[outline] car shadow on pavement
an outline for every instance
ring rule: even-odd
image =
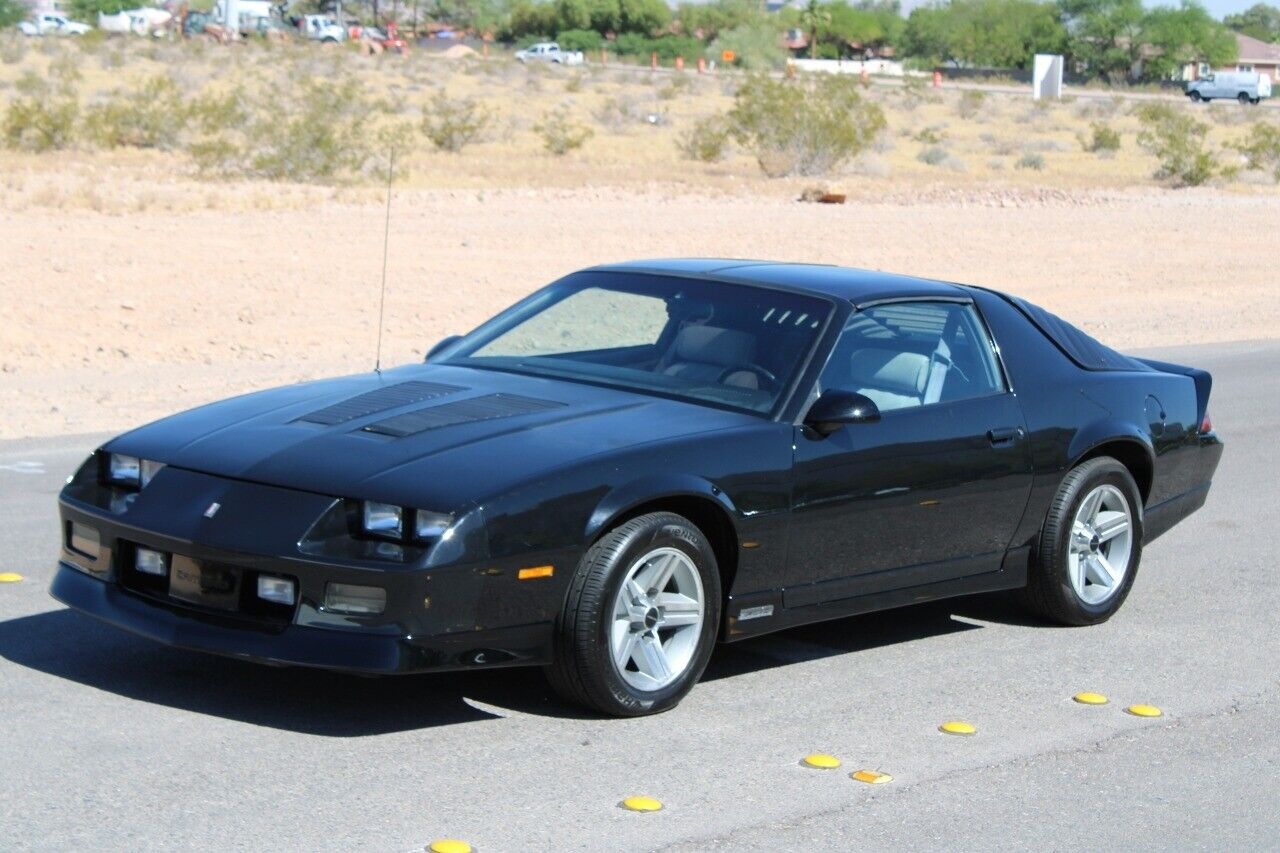
[[[578,719],[599,717],[559,700],[536,669],[528,668],[367,678],[315,669],[270,666],[163,646],[64,609],[0,622],[0,656],[15,664],[135,700],[303,734],[332,737],[360,737],[499,719],[511,713]],[[1012,621],[1017,609],[985,596],[929,603],[807,626],[717,647],[702,680],[717,680],[807,661],[980,628],[956,615],[994,622]]]
[[[0,622],[0,657],[25,667],[136,700],[298,733],[335,737],[357,737],[499,719],[505,710],[563,717],[575,717],[579,713],[556,698],[536,668],[369,678],[315,669],[270,666],[163,646],[64,609]]]
[[[722,646],[717,649],[703,677],[704,681],[737,676],[760,670],[887,646],[974,629],[980,626],[954,619],[957,599],[922,604],[814,624]]]

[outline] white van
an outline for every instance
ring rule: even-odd
[[[1242,104],[1250,103],[1257,104],[1262,98],[1271,97],[1272,81],[1268,75],[1256,73],[1238,72],[1217,72],[1188,84],[1186,94],[1193,101],[1207,101],[1217,98],[1229,98],[1238,100]]]

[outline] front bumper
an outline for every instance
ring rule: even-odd
[[[448,563],[433,562],[436,552],[411,562],[378,562],[340,552],[332,557],[303,551],[298,537],[333,499],[166,468],[138,498],[124,508],[107,506],[90,489],[69,485],[60,499],[63,545],[51,595],[68,606],[111,624],[168,645],[273,664],[297,665],[374,674],[385,674],[548,663],[551,657],[552,622],[558,595],[551,585],[517,583],[515,566],[485,559],[466,559],[465,545],[454,539]],[[201,570],[208,567],[236,578],[230,600],[191,600],[169,588],[169,578],[146,578],[133,569],[133,553],[141,547],[163,552]],[[381,614],[355,615],[332,612],[324,607],[327,583],[358,584],[385,588],[387,605]],[[255,579],[258,573],[293,578],[298,592],[296,604],[265,606],[254,597]],[[222,510],[207,518],[200,511],[214,501],[223,503]],[[94,537],[75,539],[72,531],[92,528]]]
[[[140,597],[111,584],[89,576],[61,561],[50,590],[52,596],[70,607],[112,625],[166,645],[276,665],[295,665],[371,674],[391,674],[539,663],[546,654],[548,626],[540,624],[460,634],[425,637],[365,634],[292,624],[272,631],[235,626],[205,614],[181,612],[166,605]]]

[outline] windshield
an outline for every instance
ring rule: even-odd
[[[831,302],[813,296],[745,285],[639,274],[586,272],[575,274],[543,289],[455,343],[432,361],[595,383],[759,413],[771,412],[811,351],[831,310]]]

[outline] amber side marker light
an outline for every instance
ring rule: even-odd
[[[549,577],[553,577],[554,567],[549,565],[535,567],[523,568],[518,571],[518,580],[522,581]]]

